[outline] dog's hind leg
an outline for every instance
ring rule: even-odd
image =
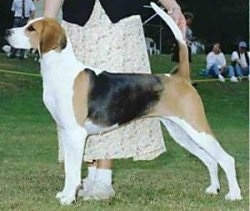
[[[64,158],[65,174],[65,182],[63,191],[59,192],[55,197],[59,200],[62,205],[67,205],[71,203],[75,200],[76,192],[81,182],[81,170],[82,160],[84,149],[85,141],[87,137],[87,133],[83,128],[79,126],[79,127],[67,129],[62,129],[61,133],[63,137],[62,141],[63,141]]]
[[[229,189],[229,193],[224,197],[228,200],[238,200],[242,199],[240,189],[236,177],[235,163],[234,158],[227,153],[223,149],[213,136],[204,132],[199,132],[192,127],[185,121],[179,118],[175,117],[168,117],[162,120],[163,123],[168,130],[170,134],[179,144],[187,149],[187,145],[190,152],[194,153],[195,150],[191,149],[193,145],[193,148],[196,144],[196,151],[199,147],[204,153],[200,153],[196,154],[203,162],[210,156],[215,160],[215,162],[219,163],[226,175],[228,181]],[[209,168],[212,173],[214,168],[214,164],[212,164],[213,167],[210,166]],[[205,152],[208,154],[204,160],[204,156],[203,158]],[[212,174],[212,178],[215,178],[215,174],[213,172]],[[212,165],[207,162],[207,166]],[[217,178],[213,183],[216,183]],[[211,172],[210,176],[211,178]]]
[[[188,134],[183,131],[174,123],[170,121],[165,119],[161,119],[162,122],[169,132],[175,141],[192,154],[196,156],[204,163],[207,168],[209,172],[210,178],[210,186],[206,189],[206,193],[211,194],[217,194],[220,190],[220,185],[218,177],[218,166],[216,161],[205,151],[192,141]]]

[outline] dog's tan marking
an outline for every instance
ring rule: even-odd
[[[164,116],[175,116],[185,120],[185,121],[190,123],[197,131],[203,131],[214,136],[212,131],[208,123],[206,118],[205,113],[201,99],[199,95],[192,85],[189,77],[190,73],[190,69],[188,57],[188,50],[186,46],[179,42],[179,59],[180,63],[174,70],[173,74],[169,77],[163,77],[162,79],[164,86],[164,90],[162,94],[159,102],[152,111],[151,115]]]
[[[66,45],[67,41],[66,39],[66,35],[64,30],[59,23],[53,20],[55,19],[46,18],[32,23],[27,27],[25,32],[30,39],[33,47],[38,49],[41,55],[42,54],[46,53],[52,50],[59,50],[63,49]],[[30,30],[33,29],[35,30]]]
[[[83,126],[84,122],[86,119],[88,112],[88,105],[87,105],[89,86],[90,88],[89,80],[89,76],[83,71],[81,71],[77,76],[75,79],[73,89],[73,104],[74,114],[78,124],[81,126]]]
[[[161,98],[159,102],[154,109],[152,113],[154,115],[171,116],[175,116],[183,119],[188,122],[198,131],[203,131],[209,134],[213,135],[206,118],[202,102],[197,92],[193,87],[191,83],[178,77],[171,76],[173,77],[166,77],[163,79],[165,86]]]

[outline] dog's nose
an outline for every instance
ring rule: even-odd
[[[5,37],[6,37],[10,36],[13,32],[11,29],[6,29],[5,32]]]

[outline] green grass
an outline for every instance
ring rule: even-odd
[[[133,162],[129,160],[116,160],[114,164],[114,187],[117,194],[114,199],[101,202],[85,202],[81,199],[74,205],[67,207],[61,207],[55,197],[56,192],[63,188],[63,168],[57,161],[57,145],[55,125],[44,106],[42,102],[41,78],[17,75],[0,72],[0,210],[42,211],[59,210],[113,211],[127,211],[192,210],[216,211],[222,210],[243,211],[248,210],[249,200],[249,158],[248,131],[249,127],[248,104],[248,81],[245,80],[237,84],[213,82],[198,83],[197,88],[203,99],[208,119],[212,127],[224,149],[235,157],[239,183],[242,189],[243,200],[238,202],[231,202],[225,201],[224,196],[228,190],[225,174],[220,169],[221,191],[218,196],[208,196],[204,192],[209,183],[208,173],[205,167],[194,157],[181,148],[164,132],[168,151],[153,161],[143,161]],[[17,59],[9,60],[4,54],[0,54],[0,70],[4,69],[25,72],[39,73],[39,66],[31,59],[21,61]],[[151,57],[152,68],[155,73],[170,70],[173,65],[167,55]],[[205,56],[193,56],[192,71],[192,80],[201,78],[198,73],[204,66]],[[82,175],[86,174],[85,167]]]

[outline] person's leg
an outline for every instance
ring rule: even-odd
[[[208,68],[206,71],[207,75],[212,76],[213,76],[213,71],[212,67]]]
[[[213,77],[217,77],[219,73],[219,71],[217,65],[212,65],[208,70],[208,74],[212,76]]]
[[[83,197],[84,200],[102,200],[114,197],[115,193],[115,192],[112,186],[112,160],[108,159],[103,159],[101,160],[97,160],[96,162],[92,163],[88,166],[88,175],[83,181],[83,190],[78,191],[78,195]]]
[[[104,160],[99,160],[95,161],[95,160],[92,162],[88,162],[86,163],[88,167],[88,173],[86,178],[84,179],[87,180],[98,180],[107,184],[111,184],[112,180],[112,160],[108,159],[102,159]],[[110,174],[111,175],[102,175],[102,172],[108,172],[109,170]],[[107,178],[104,177],[107,176]]]
[[[243,73],[241,68],[239,64],[235,64],[234,69],[236,75],[241,78],[242,76],[243,78]]]
[[[214,65],[214,71],[215,75],[219,80],[221,82],[225,82],[225,80],[224,76],[223,76],[220,68],[216,65]]]
[[[98,160],[97,163],[97,168],[95,178],[96,180],[104,183],[108,185],[111,185],[112,181],[112,160],[108,159],[104,159],[102,160]]]
[[[231,65],[226,68],[226,73],[230,79],[231,82],[238,82],[238,80],[235,76],[235,75],[234,69]]]
[[[247,76],[249,81],[250,81],[250,73],[249,66],[245,68],[244,69],[244,76]]]
[[[90,180],[94,180],[96,175],[97,163],[98,162],[94,161],[92,162],[88,162],[86,163],[88,167],[87,166],[88,170],[88,174],[86,178],[86,179]]]
[[[244,76],[248,76],[249,74],[249,67],[244,67],[246,68],[242,68],[242,72]]]
[[[213,77],[218,78],[221,82],[225,82],[225,81],[224,77],[220,74],[220,71],[217,65],[213,64],[215,65],[212,65],[209,69],[209,74]]]

